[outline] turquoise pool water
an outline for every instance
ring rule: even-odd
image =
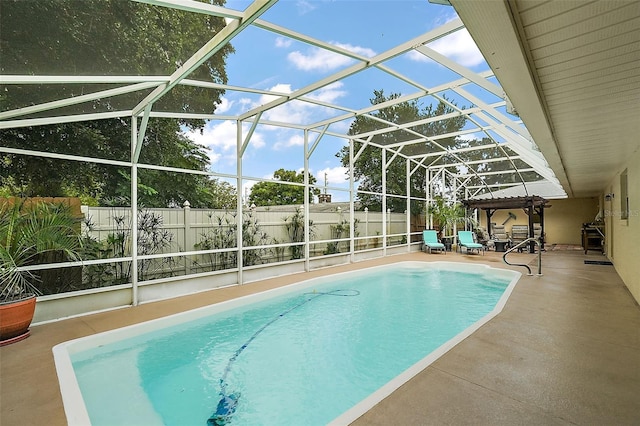
[[[342,274],[334,278],[292,286],[266,299],[231,307],[212,314],[199,313],[199,318],[164,326],[141,334],[129,330],[121,340],[111,334],[107,342],[82,346],[81,350],[70,350],[70,359],[90,422],[95,425],[135,424],[206,425],[223,395],[240,395],[234,412],[226,419],[230,425],[323,425],[331,422],[493,311],[514,278],[510,275],[489,273],[489,267],[477,272],[461,272],[445,268],[427,268],[425,264],[408,263],[361,272]]]

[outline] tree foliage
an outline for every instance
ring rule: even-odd
[[[222,18],[180,11],[128,1],[110,0],[47,0],[37,1],[3,0],[0,4],[0,40],[2,53],[1,74],[36,75],[169,75],[226,25]],[[82,196],[103,204],[110,200],[127,200],[130,196],[130,168],[94,163],[9,154],[0,154],[0,173],[4,192],[27,196]],[[130,162],[131,119],[111,119],[0,130],[0,146]],[[204,122],[197,120],[151,119],[143,143],[139,162],[200,171],[207,170],[209,159],[204,148],[183,135],[184,128],[203,128]],[[195,207],[216,207],[218,202],[211,198],[230,190],[205,176],[157,171],[141,168],[138,175],[141,204],[151,207],[163,207],[188,200]],[[0,93],[3,109],[12,109],[117,87],[113,84],[66,83],[42,85],[5,85]],[[169,110],[179,112],[212,113],[221,100],[222,90],[203,90],[195,87],[177,86],[153,106],[154,110]],[[100,99],[65,108],[59,113],[72,114],[130,109],[150,93],[149,89],[120,96]],[[225,59],[234,49],[227,44],[194,71],[189,78],[211,82],[226,83]],[[205,2],[222,5],[222,0]]]
[[[423,107],[416,101],[407,101],[373,112],[373,116],[393,123],[402,124],[412,122],[453,112],[452,108],[440,101],[436,106],[430,105]],[[354,165],[354,178],[360,182],[359,191],[382,193],[382,150],[376,147],[366,146]],[[423,124],[411,127],[412,130],[426,136],[432,136],[459,131],[465,125],[465,117],[462,116]],[[387,176],[393,176],[393,179],[387,179],[387,194],[406,195],[406,160],[402,157],[396,157],[387,170]],[[358,116],[349,128],[349,135],[355,135],[388,127],[384,123],[365,116]],[[401,130],[374,135],[370,142],[384,145],[417,139],[417,135]],[[425,169],[419,168],[410,180],[411,195],[425,195]],[[357,197],[362,207],[367,207],[373,211],[380,211],[382,203],[381,196],[359,192]],[[428,142],[408,145],[402,149],[402,153],[409,156],[435,150]],[[384,95],[384,90],[374,91],[374,98],[370,99],[372,105],[380,104],[387,101],[399,98],[401,94]],[[407,203],[404,199],[389,197],[386,206],[393,211],[404,211]],[[343,166],[349,168],[349,151],[347,146],[337,153]],[[452,147],[457,143],[454,138],[438,139],[439,144],[446,147]],[[354,141],[354,149],[357,153],[362,146],[362,142]],[[387,161],[391,160],[392,154],[387,156]]]
[[[290,185],[266,181],[255,184],[252,188],[249,197],[249,202],[258,206],[287,205],[304,204],[304,186]],[[304,183],[304,175],[302,172],[298,173],[293,170],[278,169],[274,173],[274,178],[279,181],[286,182]],[[313,196],[319,194],[320,190],[316,188],[310,188],[309,195],[309,202],[313,202]],[[316,178],[309,174],[309,184],[316,184]]]
[[[461,203],[448,201],[441,196],[436,196],[427,210],[428,214],[432,215],[434,221],[440,229],[441,237],[451,237],[453,232],[454,225],[461,225],[468,224],[474,226],[475,224],[472,218],[467,218],[465,210]]]
[[[179,67],[205,43],[225,26],[224,19],[208,15],[192,13],[130,1],[112,0],[41,0],[37,1],[3,0],[0,4],[0,22],[2,59],[0,66],[1,74],[32,75],[169,75]],[[113,87],[109,85],[87,84],[56,84],[36,86],[6,86],[3,95],[3,102],[14,107],[83,94]],[[181,112],[212,113],[220,100],[221,92],[206,92],[193,87],[177,87],[160,102],[166,107],[172,106]],[[191,74],[189,78],[226,84],[225,57],[234,51],[231,45],[226,45]],[[148,91],[101,100],[84,106],[87,111],[120,109],[136,99],[140,100]],[[224,0],[201,0],[206,3],[224,5]]]

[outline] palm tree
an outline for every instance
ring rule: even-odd
[[[440,229],[440,238],[445,239],[450,239],[454,238],[453,231],[454,225],[463,225],[468,224],[475,227],[475,221],[471,218],[466,216],[465,210],[462,204],[458,202],[451,202],[446,200],[441,196],[436,196],[428,207],[427,209],[427,213],[432,215],[433,219],[438,225]]]
[[[19,269],[23,267],[43,263],[48,263],[61,256],[72,261],[78,259],[78,252],[81,244],[77,229],[76,221],[66,206],[39,202],[30,205],[23,199],[16,199],[14,203],[8,200],[0,204],[0,303],[4,303],[21,300],[41,293],[38,287],[39,278],[32,271]]]

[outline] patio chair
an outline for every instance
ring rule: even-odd
[[[495,225],[495,223],[492,227],[493,233],[494,245],[497,251],[502,252],[506,252],[506,250],[510,248],[511,241],[508,234],[505,229],[505,225]]]
[[[473,231],[458,231],[458,243],[460,250],[464,247],[467,253],[471,250],[471,252],[476,249],[480,254],[480,250],[484,255],[484,246],[481,244],[475,242],[473,238]]]
[[[514,246],[520,243],[529,238],[529,225],[513,225],[511,230],[511,234]],[[518,248],[518,252],[522,252],[527,248],[523,247]]]
[[[446,253],[445,246],[438,240],[436,230],[423,230],[423,241],[425,249],[429,249],[428,250],[430,254],[432,250],[439,250]]]

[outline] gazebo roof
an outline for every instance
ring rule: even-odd
[[[479,199],[463,200],[462,204],[469,208],[477,208],[486,210],[493,209],[505,209],[526,208],[532,206],[537,207],[544,206],[549,201],[544,198],[539,196],[529,196],[525,197],[513,197],[489,199]]]

